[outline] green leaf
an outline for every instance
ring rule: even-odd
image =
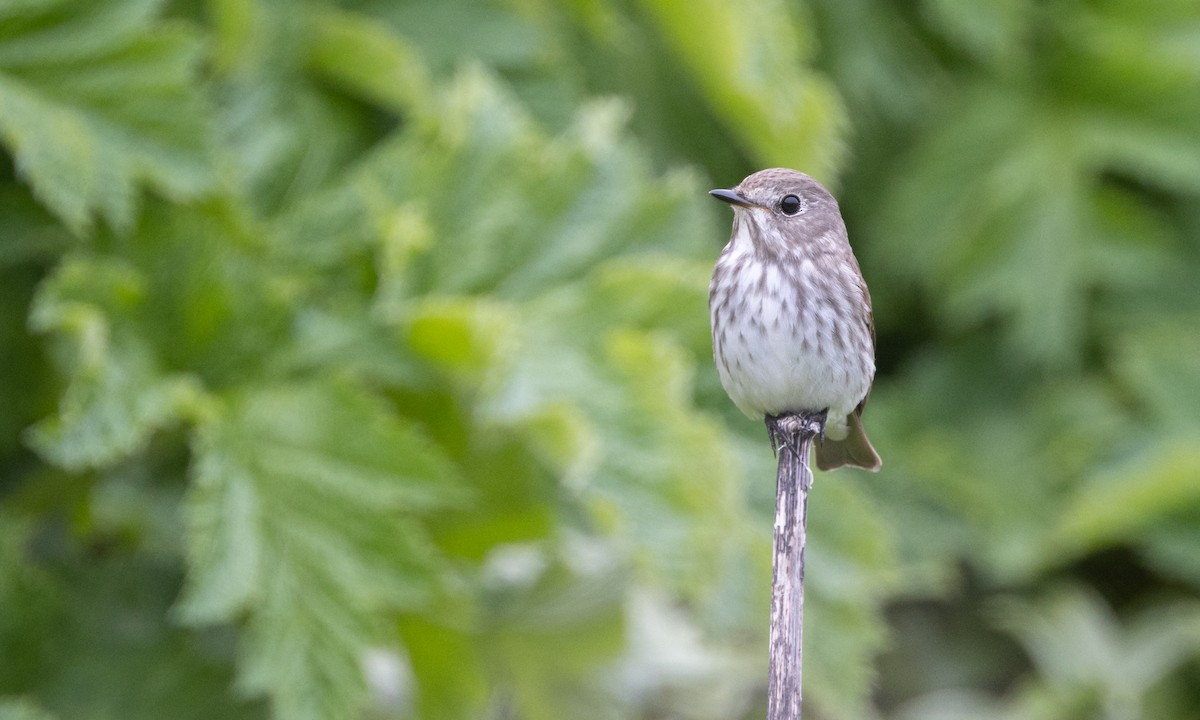
[[[1200,485],[1195,481],[1200,475],[1200,451],[1190,439],[1179,438],[1172,442],[1159,442],[1117,467],[1109,470],[1085,487],[1065,509],[1061,532],[1065,539],[1091,549],[1122,543],[1137,543],[1157,526],[1175,518],[1196,517],[1200,506]],[[1200,525],[1192,522],[1193,529],[1200,530]]]
[[[462,499],[448,464],[422,436],[363,389],[342,382],[314,381],[300,384],[250,388],[229,397],[217,414],[198,429],[193,487],[187,501],[190,574],[180,610],[189,623],[210,623],[248,615],[248,628],[242,642],[241,683],[254,692],[269,694],[279,717],[306,718],[346,716],[364,705],[366,688],[360,665],[368,648],[387,646],[382,610],[427,608],[440,588],[437,557],[417,519],[421,514]]]
[[[95,251],[70,255],[40,289],[30,321],[34,329],[49,333],[60,348],[58,360],[64,374],[128,385],[132,390],[145,380],[147,393],[159,387],[155,374],[170,383],[185,383],[177,389],[181,410],[191,414],[201,381],[205,390],[244,381],[278,362],[287,347],[299,285],[260,248],[262,228],[248,221],[234,201],[220,200],[193,206],[171,206],[158,201],[149,202],[135,231],[121,237],[105,231],[97,233]],[[126,360],[105,364],[105,356],[118,353]],[[132,391],[121,402],[134,402]]]
[[[1123,625],[1099,596],[1082,588],[1061,587],[1034,601],[1006,600],[995,604],[995,615],[999,623],[1020,640],[1041,672],[1047,689],[1063,707],[1079,701],[1081,696],[1091,698],[1097,715],[1104,717],[1144,717],[1146,696],[1172,672],[1194,654],[1200,638],[1200,607],[1195,602],[1161,603],[1149,607]]]
[[[620,698],[613,698],[596,671],[604,661],[613,661],[622,646],[624,625],[621,601],[625,587],[619,567],[613,564],[614,554],[603,547],[588,547],[585,540],[577,545],[564,543],[562,557],[548,557],[545,569],[534,574],[505,572],[502,558],[494,558],[481,640],[497,663],[504,687],[511,689],[512,703],[521,716],[533,720],[550,720],[566,717],[620,717],[614,706]]]
[[[292,210],[305,210],[304,199],[340,179],[346,170],[394,127],[398,119],[428,106],[430,87],[423,59],[401,35],[371,17],[318,3],[291,4],[256,0],[214,0],[207,5],[213,22],[217,143],[227,178],[251,207],[265,216],[287,220]]]
[[[1186,119],[1200,111],[1199,76],[1187,38],[1195,34],[1196,17],[1180,3],[1163,2],[1144,12],[1118,2],[1095,8],[1035,7],[999,0],[986,4],[985,10],[1013,11],[1018,35],[1026,13],[1046,14],[1044,37],[1032,44],[1025,72],[1011,73],[1010,63],[983,73],[966,73],[936,104],[898,166],[905,167],[906,181],[891,184],[873,224],[882,265],[924,288],[944,321],[957,328],[977,328],[998,318],[1016,356],[1046,367],[1077,362],[1086,344],[1087,308],[1097,293],[1126,290],[1134,298],[1143,292],[1128,281],[1167,269],[1172,231],[1146,190],[1155,188],[1192,194],[1200,181],[1200,144]],[[976,21],[955,10],[965,24]]]
[[[450,73],[463,66],[476,62],[501,70],[536,70],[539,57],[544,55],[546,45],[553,39],[546,33],[540,33],[531,21],[529,9],[489,3],[449,3],[436,0],[419,0],[403,3],[395,3],[388,0],[358,0],[356,5],[372,15],[386,19],[418,49],[422,58],[431,68],[440,73]]]
[[[486,704],[489,686],[474,634],[446,625],[437,618],[412,615],[401,619],[400,630],[419,689],[417,693],[417,706],[422,720],[456,720],[460,718],[476,716]]]
[[[548,287],[586,274],[600,260],[615,255],[700,247],[708,214],[684,212],[684,198],[698,190],[694,177],[677,173],[654,183],[644,157],[621,140],[627,115],[626,105],[616,101],[593,102],[582,109],[570,129],[557,138],[549,138],[494,76],[473,67],[451,83],[438,105],[380,150],[365,165],[356,192],[359,217],[378,218],[374,227],[391,228],[399,218],[417,217],[429,233],[399,278],[387,278],[388,284],[412,293],[466,294],[491,291],[504,298],[527,298]],[[630,190],[630,181],[643,185],[641,193]]]
[[[892,148],[903,145],[905,140],[894,124],[872,124],[881,120],[900,120],[907,124],[919,120],[936,86],[929,81],[935,70],[931,49],[925,46],[904,7],[868,0],[816,0],[812,5],[815,23],[822,40],[821,52],[822,62],[848,104],[847,115],[852,118],[856,129],[854,141],[856,158],[873,156],[867,144]],[[875,166],[856,162],[848,170],[851,174]]]
[[[49,213],[38,204],[26,187],[4,182],[0,187],[0,216],[5,218],[4,230],[0,237],[0,270],[47,258],[55,257],[73,247],[75,242],[70,233]]]
[[[358,15],[331,9],[317,9],[311,21],[313,35],[309,44],[309,64],[315,72],[396,112],[403,112],[425,104],[430,90],[421,60],[409,46],[383,23]]]
[[[801,24],[789,22],[789,8],[781,2],[766,1],[733,5],[716,0],[643,0],[642,5],[710,106],[759,165],[801,168],[826,180],[845,154],[838,135],[844,122],[844,110],[834,88],[822,77],[803,66],[811,38],[800,36]]]
[[[974,569],[1008,582],[1037,575],[1046,565],[1058,563],[1065,548],[1055,534],[1064,504],[1071,499],[1078,480],[1120,444],[1131,422],[1104,383],[1082,377],[1048,379],[1035,384],[1019,368],[995,365],[998,352],[992,340],[959,345],[952,354],[932,354],[906,371],[905,382],[891,385],[888,392],[873,392],[867,424],[881,452],[894,458],[887,481],[871,485],[882,506],[895,509],[917,531],[896,533],[903,555],[932,571],[931,558],[957,557],[968,546]]]
[[[1137,327],[1124,333],[1116,339],[1115,370],[1122,381],[1141,401],[1150,417],[1161,431],[1170,434],[1186,434],[1200,431],[1200,337],[1190,331],[1200,319],[1200,314],[1180,313],[1142,320]]]
[[[461,379],[479,383],[503,367],[511,353],[516,327],[511,308],[472,300],[452,300],[446,299],[422,303],[407,313],[407,342],[415,354],[427,362]]]
[[[889,529],[878,506],[874,504],[856,479],[822,475],[809,495],[809,545],[806,551],[805,645],[806,649],[805,675],[810,695],[822,712],[838,718],[864,717],[868,701],[863,690],[876,679],[872,661],[886,644],[887,630],[878,609],[901,578]],[[769,485],[770,475],[763,477],[763,485]]]
[[[46,458],[67,469],[76,470],[108,464],[141,448],[153,433],[175,421],[200,401],[201,392],[193,377],[161,373],[143,339],[110,321],[113,314],[127,313],[142,300],[142,279],[132,268],[116,262],[106,262],[75,255],[64,262],[40,290],[31,314],[31,325],[38,331],[55,333],[61,352],[60,360],[69,381],[56,414],[35,425],[27,434],[27,440]]]
[[[1194,194],[1200,187],[1200,144],[1189,118],[1200,112],[1200,73],[1195,40],[1200,31],[1200,20],[1193,7],[1175,0],[1154,0],[1144,3],[1121,1],[1081,8],[1046,8],[1048,27],[1054,28],[1054,50],[1047,59],[1046,70],[1062,94],[1078,102],[1082,109],[1080,135],[1092,153],[1106,165],[1153,186]]]
[[[0,689],[28,698],[27,709],[37,706],[62,718],[97,720],[116,717],[145,720],[167,716],[188,720],[217,716],[238,720],[264,717],[261,706],[237,697],[231,690],[234,652],[225,632],[199,633],[184,629],[171,621],[169,609],[179,589],[179,568],[172,563],[126,552],[95,552],[61,536],[52,541],[56,548],[34,549],[39,533],[45,541],[47,530],[30,523],[26,531],[15,537],[0,536],[0,543],[17,546],[11,558],[7,547],[0,547],[0,564],[7,580],[0,592]],[[13,706],[0,699],[0,715]],[[0,519],[0,534],[13,528]]]
[[[11,9],[0,33],[0,138],[12,154],[19,173],[27,179],[39,199],[75,232],[84,233],[98,213],[118,230],[127,230],[135,220],[138,186],[144,183],[175,199],[192,197],[212,186],[214,178],[208,159],[208,111],[193,82],[199,46],[196,32],[179,23],[154,21],[159,0],[80,0]]]
[[[921,5],[936,27],[943,29],[947,41],[958,45],[995,71],[1002,73],[1025,69],[1031,35],[1034,4],[1026,0],[989,0],[968,6],[948,0],[927,0]]]

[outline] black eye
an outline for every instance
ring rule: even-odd
[[[802,213],[806,210],[806,203],[796,195],[790,194],[783,197],[780,202],[780,209],[785,215],[792,216]]]

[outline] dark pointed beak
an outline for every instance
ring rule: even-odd
[[[732,189],[713,189],[708,193],[712,196],[722,201],[729,203],[733,205],[747,207],[751,206],[751,202]]]

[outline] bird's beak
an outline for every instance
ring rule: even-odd
[[[708,193],[713,197],[736,206],[749,207],[753,204],[734,190],[728,189],[713,189]]]

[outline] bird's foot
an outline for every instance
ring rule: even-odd
[[[783,413],[779,415],[765,415],[765,422],[772,448],[773,454],[777,454],[779,448],[785,445],[798,457],[800,450],[800,437],[805,434],[816,437],[823,443],[828,409],[815,412]]]

